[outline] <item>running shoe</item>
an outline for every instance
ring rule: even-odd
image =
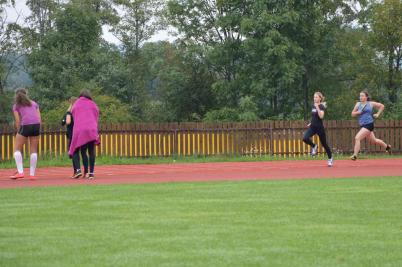
[[[391,146],[388,144],[387,143],[386,152],[391,153]]]
[[[71,178],[73,179],[77,179],[81,177],[82,175],[81,170],[77,170],[73,175]]]
[[[316,156],[317,155],[318,145],[316,144],[312,147],[311,151],[311,155],[313,156]]]
[[[16,172],[15,174],[10,177],[10,178],[16,180],[14,179],[19,179],[24,178],[24,173],[20,173]]]
[[[328,163],[327,161],[328,167],[332,167],[333,165],[333,158],[328,159]]]

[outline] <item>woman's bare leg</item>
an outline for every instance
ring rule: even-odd
[[[352,155],[357,156],[360,150],[361,144],[360,145],[361,141],[362,140],[368,136],[371,132],[367,129],[365,128],[361,128],[359,132],[358,132],[355,137],[354,154]]]
[[[379,145],[383,147],[383,148],[387,148],[387,145],[383,140],[376,138],[373,132],[372,131],[368,137],[369,141],[377,145]]]

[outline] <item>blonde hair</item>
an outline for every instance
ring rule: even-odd
[[[319,102],[325,107],[327,107],[327,103],[325,102],[325,98],[323,94],[320,92],[318,91],[314,93],[314,95],[317,94],[319,96],[321,101]]]

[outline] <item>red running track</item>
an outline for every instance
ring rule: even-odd
[[[11,180],[9,177],[14,170],[6,169],[0,170],[0,188],[10,188],[36,186],[53,186],[95,184],[119,184],[142,183],[187,182],[234,180],[270,180],[293,179],[338,178],[393,176],[402,176],[402,159],[370,159],[354,161],[348,160],[335,161],[334,167],[327,167],[325,160],[296,160],[261,162],[210,163],[196,163],[145,165],[127,165],[97,166],[95,170],[95,180],[69,178],[72,173],[71,168],[61,167],[41,168],[37,170],[37,178],[34,182],[27,179]],[[28,168],[24,172],[29,173]]]

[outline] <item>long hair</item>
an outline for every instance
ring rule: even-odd
[[[325,102],[325,98],[323,94],[320,92],[318,91],[313,94],[317,94],[320,98],[321,101],[320,101],[322,105],[326,108],[327,107],[327,103]]]
[[[88,99],[92,100],[92,97],[90,91],[86,89],[82,89],[84,90],[81,90],[79,97],[84,97]]]
[[[359,93],[362,93],[366,95],[367,99],[367,101],[371,101],[371,98],[367,89],[364,90]]]
[[[31,106],[32,104],[32,103],[28,96],[27,91],[26,89],[22,88],[18,89],[17,89],[15,93],[15,104],[18,106]]]

